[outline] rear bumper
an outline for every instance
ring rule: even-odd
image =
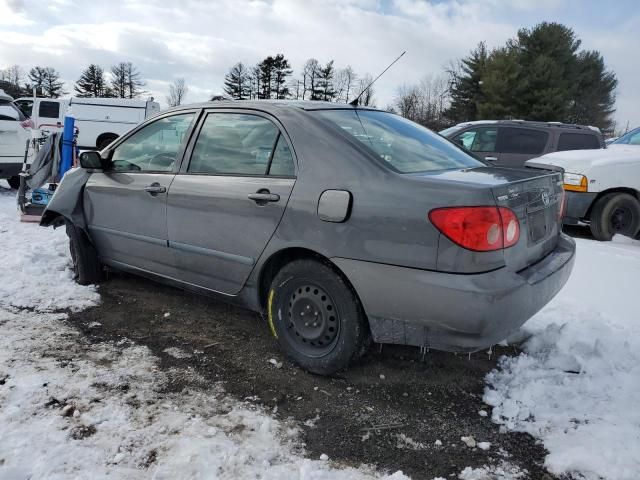
[[[562,222],[567,225],[576,225],[583,224],[588,211],[598,194],[597,192],[580,192],[566,191],[566,202],[565,215]]]
[[[374,340],[380,343],[406,344],[452,351],[474,351],[494,345],[509,336],[550,301],[566,283],[572,270],[575,257],[575,242],[565,235],[561,235],[556,249],[537,263],[519,272],[510,272],[503,268],[489,273],[467,275],[449,274],[340,258],[333,258],[334,262],[348,277],[359,295],[369,319]]]
[[[0,178],[9,178],[18,175],[22,170],[23,162],[17,162],[13,161],[4,163],[0,158]]]

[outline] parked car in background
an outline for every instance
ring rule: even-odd
[[[600,130],[595,127],[584,126],[554,122],[538,122],[515,120],[508,120],[492,121],[488,120],[462,123],[441,131],[440,134],[459,144],[479,157],[496,165],[522,167],[525,161],[551,152],[560,151],[604,148],[604,142]]]
[[[79,131],[78,138],[78,146],[83,149],[101,149],[145,119],[156,114],[160,111],[160,105],[151,98],[147,100],[112,98],[85,98],[77,97],[62,99],[23,97],[16,100],[16,104],[33,120],[36,130],[56,130],[61,128],[68,108],[71,107],[71,112],[75,118],[75,124]]]
[[[615,139],[610,145],[625,145],[640,146],[640,127],[634,129]]]
[[[405,344],[456,351],[475,351],[500,342],[551,300],[567,280],[573,266],[575,243],[561,232],[562,176],[556,172],[489,167],[457,146],[417,124],[387,112],[337,103],[244,101],[240,102],[212,102],[174,108],[140,125],[101,152],[84,152],[79,159],[83,168],[67,173],[43,215],[42,226],[66,223],[77,277],[82,284],[99,281],[103,264],[202,291],[266,314],[270,329],[288,355],[307,370],[325,375],[345,367],[365,351],[371,337],[375,342]]]
[[[567,202],[564,223],[571,225],[588,225],[594,237],[599,240],[608,241],[616,234],[636,237],[640,230],[640,127],[622,136],[605,149],[601,150],[557,152],[528,161],[526,166],[542,168],[562,169],[564,173],[564,187],[567,192]]]
[[[12,97],[0,89],[0,179],[6,179],[12,188],[17,188],[19,185],[19,177],[18,175],[22,168],[27,142],[31,137],[31,129],[32,123],[28,118],[14,102]]]

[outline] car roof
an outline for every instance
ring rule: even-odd
[[[600,129],[598,127],[558,122],[529,121],[523,120],[517,120],[482,120],[463,122],[454,126],[459,127],[464,127],[476,125],[491,124],[497,124],[511,126],[509,125],[518,126],[529,126],[541,128],[553,128],[566,129],[589,130],[600,133]]]
[[[5,100],[12,101],[15,100],[2,89],[0,89],[0,100]]]
[[[182,105],[166,110],[165,112],[196,108],[225,108],[248,109],[256,109],[275,112],[284,108],[295,108],[308,111],[317,110],[326,110],[330,109],[337,110],[370,110],[375,111],[379,109],[365,106],[356,106],[346,103],[340,103],[324,101],[286,100],[218,100],[199,103]]]

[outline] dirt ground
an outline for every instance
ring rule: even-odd
[[[501,355],[518,353],[512,348],[495,348],[491,356],[486,351],[464,356],[431,351],[422,359],[417,348],[375,345],[359,364],[332,378],[316,376],[300,370],[282,356],[264,321],[258,315],[210,299],[129,275],[112,273],[109,280],[100,286],[103,305],[70,315],[70,320],[94,342],[127,338],[148,347],[161,358],[161,367],[185,369],[184,380],[171,385],[177,392],[190,385],[193,370],[213,384],[221,381],[228,394],[265,406],[281,418],[291,417],[300,422],[308,455],[314,459],[325,453],[333,460],[348,465],[371,464],[388,471],[401,470],[415,479],[431,479],[438,476],[454,478],[466,466],[477,467],[506,460],[528,471],[531,479],[552,479],[542,466],[546,450],[527,434],[499,433],[499,427],[477,412],[483,409],[490,414],[491,410],[482,401],[485,374],[494,368]],[[461,436],[473,436],[477,442],[491,442],[488,452],[461,443]],[[191,355],[181,359],[164,351],[174,346]]]

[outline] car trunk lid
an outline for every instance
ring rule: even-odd
[[[513,246],[504,250],[505,262],[508,268],[518,271],[542,259],[556,247],[561,227],[560,211],[563,199],[562,179],[561,174],[557,173],[546,172],[530,178],[506,183],[492,187],[492,191],[497,205],[511,209],[516,215],[520,223],[520,240]]]

